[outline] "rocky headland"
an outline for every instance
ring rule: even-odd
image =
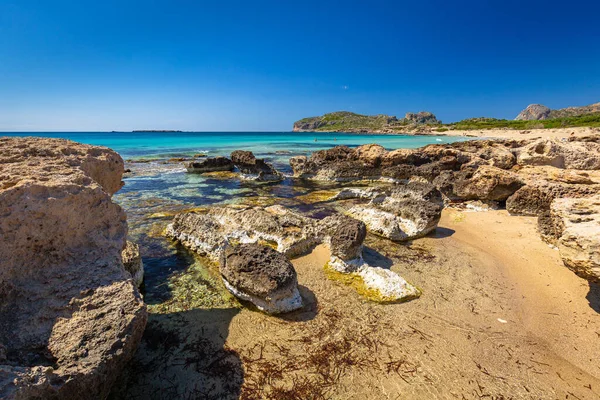
[[[586,106],[580,107],[570,107],[554,110],[539,104],[532,104],[519,113],[514,120],[501,119],[485,117],[470,118],[450,123],[442,123],[432,112],[422,111],[417,113],[407,112],[404,118],[382,114],[371,116],[342,111],[325,114],[321,116],[304,118],[293,123],[293,132],[333,132],[391,134],[468,136],[474,137],[503,138],[565,137],[576,136],[583,136],[600,132],[600,102]]]
[[[77,399],[106,398],[113,383],[135,351],[146,325],[146,308],[136,287],[140,279],[141,261],[135,245],[126,243],[127,227],[126,215],[120,207],[111,201],[111,196],[121,188],[124,164],[120,156],[112,150],[56,139],[26,138],[0,138],[0,397],[4,399]]]

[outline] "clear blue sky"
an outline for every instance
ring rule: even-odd
[[[366,114],[384,113],[401,116],[408,111],[429,110],[447,122],[475,116],[512,118],[529,103],[541,103],[553,108],[600,102],[600,1],[476,0],[375,1],[281,0],[272,1],[94,0],[0,0],[0,131],[173,129],[192,130],[290,130],[293,120],[343,109]]]

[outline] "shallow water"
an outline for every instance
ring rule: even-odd
[[[326,209],[302,201],[297,198],[315,190],[331,189],[339,184],[318,184],[290,178],[291,170],[288,161],[292,155],[309,155],[314,151],[341,145],[353,147],[369,143],[377,143],[389,149],[420,147],[429,144],[449,143],[466,139],[454,137],[385,135],[370,135],[335,133],[245,132],[39,132],[35,133],[1,133],[7,136],[32,136],[64,138],[88,144],[106,146],[118,151],[126,161],[125,168],[133,171],[124,177],[125,186],[113,197],[127,212],[130,238],[140,244],[145,270],[145,301],[150,304],[160,303],[168,299],[170,295],[168,280],[173,274],[184,270],[197,260],[181,247],[174,244],[163,236],[164,229],[176,212],[192,208],[220,204],[243,203],[280,204],[310,213],[315,217],[320,217],[328,213]],[[226,155],[237,149],[253,151],[257,157],[266,159],[287,176],[283,182],[268,184],[243,181],[236,178],[226,179],[186,173],[183,163],[172,158],[190,158],[198,152],[209,156]]]

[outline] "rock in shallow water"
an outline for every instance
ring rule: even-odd
[[[231,153],[231,159],[236,167],[239,169],[246,179],[264,182],[274,182],[283,180],[284,176],[274,168],[272,164],[265,162],[264,159],[257,159],[251,151],[237,150]]]
[[[187,163],[186,166],[187,171],[191,173],[202,173],[224,171],[233,171],[234,167],[233,162],[229,159],[225,157],[215,157],[213,158],[208,158],[201,160],[197,160]]]
[[[292,311],[302,307],[302,300],[297,287],[298,283],[296,273],[290,261],[284,255],[269,247],[253,243],[227,247],[220,267],[221,275],[226,286],[236,297],[251,302],[261,310],[271,314],[277,314]]]
[[[126,217],[122,209],[111,201],[111,195],[122,186],[123,161],[118,154],[109,149],[79,144],[65,140],[34,138],[0,138],[0,214],[0,348],[5,355],[0,360],[0,398],[102,399],[107,396],[112,384],[137,347],[146,323],[146,308],[121,259],[127,231]]]
[[[138,288],[142,285],[144,276],[143,264],[139,249],[139,246],[135,243],[128,241],[127,240],[125,249],[122,252],[122,259],[125,270],[130,274],[135,284]]]

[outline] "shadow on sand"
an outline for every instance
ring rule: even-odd
[[[189,311],[166,314],[149,314],[148,323],[139,347],[134,357],[114,386],[109,399],[216,399],[238,399],[244,379],[242,364],[237,353],[225,346],[231,320],[240,310],[235,308],[227,309],[196,309]]]
[[[590,282],[589,285],[590,285],[590,289],[586,297],[589,303],[591,308],[595,311],[600,314],[600,284],[598,283]]]

